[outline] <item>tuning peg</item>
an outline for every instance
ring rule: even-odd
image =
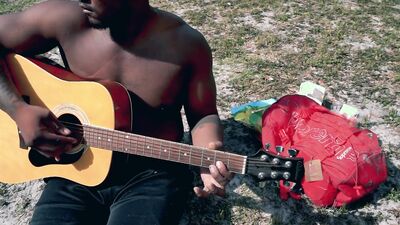
[[[296,157],[299,152],[299,150],[291,148],[291,149],[288,150],[289,156],[290,157]]]
[[[264,147],[265,150],[268,151],[270,147],[270,143],[266,143]]]
[[[290,172],[284,172],[283,174],[283,178],[286,180],[288,180],[289,179],[291,175]]]
[[[273,158],[272,161],[273,164],[276,165],[280,164],[280,159],[277,158]]]
[[[260,180],[264,180],[266,178],[266,174],[263,172],[260,172],[260,174],[259,172],[257,176]]]
[[[260,156],[260,160],[265,162],[269,159],[268,155],[267,155],[264,154]]]
[[[279,146],[279,145],[275,147],[277,153],[279,156],[281,152],[282,153],[284,151],[284,147],[283,146]]]
[[[286,161],[284,164],[286,168],[291,168],[292,166],[292,162],[290,161]]]
[[[270,176],[272,179],[276,179],[278,176],[278,172],[274,171],[272,171],[270,175]]]

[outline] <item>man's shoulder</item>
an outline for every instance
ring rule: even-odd
[[[47,26],[52,29],[62,30],[65,29],[70,29],[73,27],[78,27],[83,23],[85,18],[79,5],[78,1],[64,0],[47,0],[49,1],[42,2],[35,5],[26,11],[26,15],[35,18],[43,18],[38,20],[38,22],[45,26]]]
[[[209,63],[212,59],[211,50],[209,45],[206,39],[202,33],[188,24],[186,24],[181,26],[178,30],[179,35],[184,47],[186,50],[188,63],[193,64],[204,63]]]
[[[187,63],[192,63],[199,60],[198,56],[200,55],[206,57],[201,60],[211,60],[211,51],[208,43],[202,33],[187,23],[180,17],[174,14],[167,12],[162,11],[162,16],[167,25],[169,24],[168,30],[170,34],[170,38],[173,38],[174,44],[181,52],[185,57]]]
[[[171,29],[174,34],[174,37],[178,40],[184,43],[187,43],[191,45],[194,44],[194,46],[203,45],[207,43],[202,33],[187,23],[180,17],[174,14],[169,12],[162,11],[161,10],[163,19],[168,23]]]

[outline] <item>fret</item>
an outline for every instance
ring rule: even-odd
[[[142,156],[145,156],[146,154],[146,139],[148,138],[144,137],[142,143],[141,141],[142,145],[141,147],[142,151]]]
[[[83,126],[83,138],[86,142],[87,145],[91,146],[92,144],[91,134],[89,131],[88,133],[85,126]]]
[[[137,139],[132,136],[132,138],[130,138],[131,142],[131,145],[133,143],[134,144],[133,149],[135,149],[135,155],[140,155],[138,154],[139,146]]]
[[[225,164],[227,164],[226,156],[226,152],[216,150],[215,153],[216,157],[215,162],[220,161],[221,161]]]
[[[168,153],[166,144],[168,144],[164,141],[162,142],[160,142],[161,151],[160,152],[160,158],[163,159],[167,159],[168,161]]]
[[[148,148],[150,156],[152,157],[150,158],[155,158],[154,155],[153,151],[154,153],[154,140],[150,139],[149,138],[150,143],[149,143],[147,148]]]
[[[155,145],[154,140],[152,140],[150,150],[152,158],[157,158],[156,151],[157,150]]]
[[[231,154],[228,153],[228,157],[226,167],[227,165],[227,167],[229,170],[231,166],[230,165],[230,158]]]
[[[150,151],[151,157],[154,157],[153,152],[153,146],[154,144],[152,140],[151,143],[152,144],[150,148]]]
[[[105,148],[110,149],[111,149],[110,141],[108,141],[109,139],[106,131],[104,131],[103,134],[103,140]]]
[[[122,152],[127,152],[129,148],[131,150],[133,149],[130,146],[130,141],[128,137],[127,139],[127,135],[121,135],[122,143],[122,144],[121,148]]]
[[[144,151],[143,149],[144,143],[143,145],[144,139],[145,138],[141,139],[135,137],[134,141],[135,141],[137,148],[137,154],[143,156]]]
[[[157,158],[161,159],[162,149],[163,151],[162,145],[162,141],[159,141],[159,157]]]
[[[171,158],[171,143],[168,142],[169,145],[166,146],[165,151],[166,151],[168,155],[167,160],[170,160]]]
[[[201,166],[202,162],[202,149],[191,145],[189,148],[190,148],[190,159],[189,164],[199,166]]]
[[[102,148],[110,149],[109,143],[107,141],[107,135],[105,131],[103,131],[102,136],[103,145],[104,147]]]
[[[156,143],[157,143],[155,139],[154,141],[152,138],[152,146],[151,148],[152,158],[157,158],[158,156],[157,152],[157,148]]]
[[[177,162],[178,161],[179,153],[179,148],[176,148],[176,145],[174,143],[170,142],[170,160]]]
[[[122,135],[119,135],[120,145],[120,151],[124,151],[125,147],[126,140],[124,139],[124,135],[120,134]]]
[[[94,143],[95,141],[95,146],[97,147],[101,147],[99,145],[99,142],[96,135],[95,136],[95,132],[93,132],[92,139]],[[92,129],[91,129],[92,131],[94,130]]]
[[[151,157],[150,146],[149,140],[150,142],[150,140],[147,136],[145,139],[144,151],[145,149],[144,155],[148,157]]]
[[[203,166],[203,162],[204,154],[204,149],[201,149],[201,157],[200,155],[201,159],[200,166],[204,167]]]
[[[101,138],[100,133],[98,133],[96,139],[97,137],[98,146],[101,148],[103,148],[102,141],[102,136]]]
[[[178,144],[180,145],[181,152],[180,150],[181,155],[180,153],[181,157],[180,162],[187,164],[190,164],[190,155],[187,148],[184,147],[187,147],[182,144]]]
[[[211,150],[205,149],[203,151],[204,154],[202,166],[205,167],[209,167],[209,165],[211,165],[215,163],[215,150]]]
[[[181,162],[181,146],[178,146],[178,162]]]
[[[120,150],[121,148],[121,143],[122,145],[120,136],[117,132],[114,136],[114,147],[116,150]]]
[[[190,146],[188,150],[189,150],[189,163],[191,166],[192,156],[192,147]]]
[[[127,152],[129,148],[131,151],[133,148],[131,146],[131,141],[129,137],[129,135],[124,135],[123,140],[124,140],[123,143],[123,152]]]
[[[108,132],[105,132],[106,138],[106,143],[109,145],[109,149],[113,149],[113,144],[112,139],[108,134]]]
[[[103,147],[104,148],[108,148],[107,143],[105,140],[106,140],[106,135],[103,133],[105,133],[103,129],[101,135],[101,139]]]

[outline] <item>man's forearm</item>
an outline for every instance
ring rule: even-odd
[[[3,67],[3,63],[1,63],[0,64],[0,109],[4,111],[12,117],[14,115],[17,105],[23,102],[22,99],[17,92],[15,87],[14,86],[9,80],[6,75]],[[3,57],[0,57],[0,60],[3,62]]]
[[[219,118],[217,114],[212,114],[214,115],[209,115],[201,119],[192,130],[191,132],[193,145],[204,147],[209,147],[208,145],[211,143],[219,142],[223,143],[223,129]]]

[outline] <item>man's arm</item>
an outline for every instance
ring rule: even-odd
[[[57,28],[59,20],[53,21],[59,17],[54,10],[66,2],[58,0],[39,4],[23,12],[0,16],[0,59],[3,63],[0,63],[0,109],[7,113],[17,123],[25,142],[29,146],[34,146],[57,158],[61,152],[61,146],[68,146],[77,140],[66,136],[71,133],[63,125],[59,123],[52,113],[48,109],[26,104],[19,95],[14,85],[8,79],[5,74],[4,65],[4,56],[9,52],[13,52],[30,55],[36,54],[48,51],[57,45]]]
[[[216,150],[222,147],[223,143],[223,129],[218,114],[216,103],[216,87],[212,71],[212,58],[211,51],[207,43],[199,33],[199,41],[193,56],[190,79],[188,85],[188,95],[185,107],[185,111],[189,125],[191,129],[192,141],[194,145],[205,147]],[[225,165],[221,162],[219,162],[205,169],[201,168],[201,177],[204,184],[203,188],[197,187],[193,188],[197,196],[202,197],[206,197],[213,193],[222,196],[225,194],[224,188],[226,184],[232,176]]]

